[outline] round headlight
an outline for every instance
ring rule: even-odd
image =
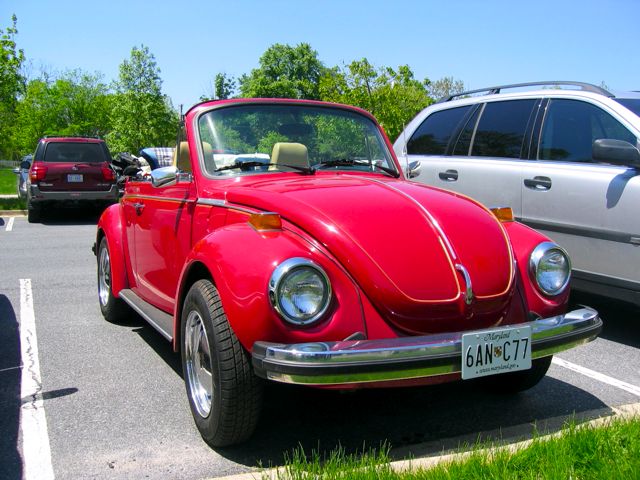
[[[269,294],[272,304],[278,313],[287,321],[296,325],[304,325],[312,323],[320,319],[329,306],[331,298],[331,287],[327,275],[321,267],[310,260],[305,258],[291,258],[278,265],[272,274],[269,284]]]
[[[531,274],[541,292],[550,296],[554,296],[563,292],[569,283],[571,271],[571,265],[570,260],[566,252],[560,247],[554,243],[550,242],[543,242],[536,247],[532,253],[530,259],[530,266]]]

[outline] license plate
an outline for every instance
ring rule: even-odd
[[[527,369],[531,368],[531,326],[513,327],[472,332],[462,335],[462,379],[469,379]]]
[[[71,183],[78,183],[83,182],[83,175],[81,174],[68,174],[67,177],[68,182]]]

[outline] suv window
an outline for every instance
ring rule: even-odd
[[[44,162],[97,163],[101,163],[107,161],[102,144],[97,143],[52,142],[47,144],[45,151],[43,160]]]
[[[532,99],[521,100],[492,102],[486,104],[482,113],[475,136],[471,154],[475,156],[484,156],[514,158],[520,158],[525,136],[533,108],[538,100]]]
[[[619,122],[609,114],[600,108],[589,103],[576,100],[560,99],[556,100],[550,100],[544,120],[537,157],[542,160],[557,160],[575,162],[592,162],[592,145],[594,140],[603,138],[623,140],[636,145],[636,137]]]
[[[471,105],[436,112],[428,116],[413,134],[407,145],[407,153],[421,155],[444,155],[451,137],[456,131],[458,126],[472,106]]]

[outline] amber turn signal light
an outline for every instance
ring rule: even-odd
[[[278,213],[268,212],[262,213],[255,213],[251,214],[248,223],[254,228],[258,231],[265,231],[282,230],[282,223],[280,215]]]
[[[513,222],[514,220],[513,212],[511,207],[500,207],[496,208],[491,208],[491,211],[500,222]]]

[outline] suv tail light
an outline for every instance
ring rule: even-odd
[[[31,182],[37,182],[45,179],[47,172],[47,167],[39,163],[34,163],[31,168],[30,173],[30,178]]]
[[[103,165],[101,168],[103,177],[105,181],[110,181],[110,182],[115,180],[115,174],[113,170],[107,165]]]

